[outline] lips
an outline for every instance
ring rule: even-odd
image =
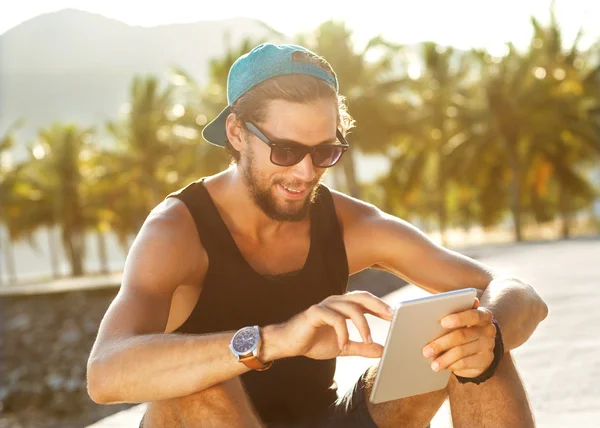
[[[282,185],[283,188],[284,186],[284,189],[293,193],[302,193],[303,191],[304,190],[299,190],[290,188]]]
[[[285,196],[292,199],[299,198],[303,197],[307,192],[309,188],[301,189],[303,190],[288,188],[280,184],[279,183],[279,188],[281,189]]]

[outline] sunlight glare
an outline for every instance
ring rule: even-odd
[[[43,158],[45,156],[45,152],[44,147],[42,144],[39,143],[35,145],[32,151],[34,157],[39,160]]]
[[[411,62],[408,67],[407,73],[408,73],[409,78],[413,80],[417,80],[421,77],[422,69],[420,64],[415,62]]]
[[[536,67],[533,72],[535,77],[540,80],[545,78],[547,73],[544,67]]]

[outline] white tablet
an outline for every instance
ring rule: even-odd
[[[422,353],[423,348],[430,342],[453,330],[444,328],[439,324],[443,318],[450,314],[472,309],[478,291],[474,288],[468,288],[434,295],[402,302],[396,307],[385,344],[378,371],[370,397],[371,403],[379,403],[429,392],[442,389],[447,385],[451,372],[446,369],[435,373],[430,366],[433,359],[424,357]]]

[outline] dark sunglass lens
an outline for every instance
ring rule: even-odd
[[[272,162],[278,165],[283,166],[290,166],[295,164],[299,162],[301,158],[305,156],[307,152],[306,148],[298,147],[272,147]]]
[[[329,146],[327,147],[320,147],[315,150],[313,154],[313,160],[314,164],[318,167],[327,167],[331,166],[337,162],[340,158],[343,152],[343,147]]]

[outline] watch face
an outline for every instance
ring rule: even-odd
[[[257,331],[253,328],[249,327],[241,330],[234,336],[232,343],[233,349],[238,353],[243,354],[247,353],[251,351],[255,348],[258,343],[259,339],[259,335]]]

